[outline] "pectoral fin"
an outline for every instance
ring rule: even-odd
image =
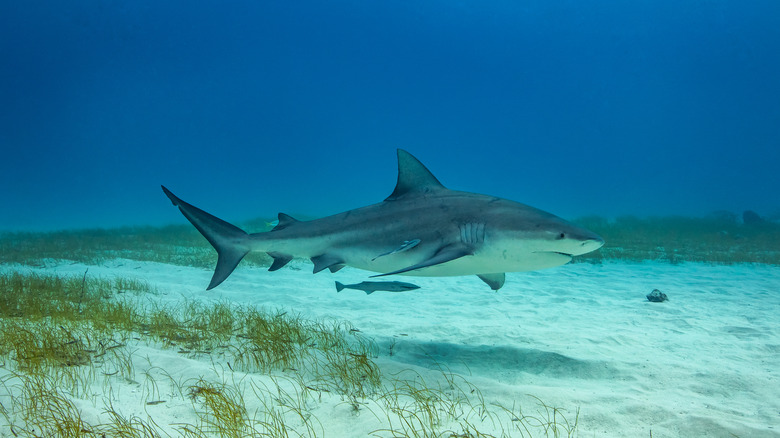
[[[458,244],[456,245],[450,245],[440,248],[435,255],[428,259],[414,265],[388,273],[375,275],[371,277],[377,277],[397,274],[445,263],[469,255],[473,255],[473,250],[467,246]]]
[[[486,283],[487,283],[492,290],[496,291],[504,285],[505,281],[505,273],[500,273],[496,274],[478,274],[477,276]]]

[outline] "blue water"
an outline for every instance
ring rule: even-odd
[[[511,198],[569,218],[585,215],[704,215],[714,210],[753,210],[768,216],[780,211],[780,24],[780,1],[695,1],[348,1],[77,1],[0,1],[0,230],[39,230],[184,222],[158,187],[164,183],[184,199],[231,221],[273,215],[278,211],[319,216],[380,201],[392,191],[396,179],[395,148],[402,147],[420,158],[447,187]]]

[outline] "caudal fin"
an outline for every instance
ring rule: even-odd
[[[335,284],[337,292],[341,292],[345,287],[343,284],[337,281],[336,280]]]
[[[212,278],[207,290],[214,288],[224,281],[233,271],[245,255],[249,252],[248,241],[248,234],[239,228],[208,213],[183,201],[177,197],[164,186],[160,187],[172,202],[195,227],[212,245],[218,253],[218,261]]]

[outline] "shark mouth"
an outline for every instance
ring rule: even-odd
[[[555,251],[536,251],[532,253],[537,255],[541,258],[548,257],[546,258],[563,260],[564,258],[569,261],[573,259],[574,255],[570,253]]]
[[[556,254],[569,257],[573,257],[573,255],[569,253],[560,252],[556,251],[536,251],[533,253],[540,254]]]

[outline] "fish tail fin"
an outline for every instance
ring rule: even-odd
[[[336,280],[335,284],[337,292],[341,292],[345,287],[343,284],[337,281]]]
[[[218,253],[218,261],[212,279],[206,290],[213,289],[225,280],[231,274],[242,259],[250,250],[248,243],[250,237],[246,232],[235,226],[183,201],[177,197],[164,186],[160,187],[172,202],[181,212],[210,243]]]

